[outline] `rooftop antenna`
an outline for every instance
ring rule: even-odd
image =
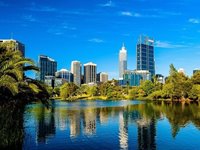
[[[125,47],[124,41],[122,44],[122,47]]]
[[[13,39],[13,32],[11,32],[11,39]]]

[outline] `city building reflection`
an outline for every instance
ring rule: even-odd
[[[123,111],[119,112],[119,140],[120,148],[123,150],[128,149],[128,120],[127,116],[128,117],[125,113],[126,112],[121,112]]]
[[[153,118],[150,119],[146,118],[141,118],[141,119],[137,121],[138,127],[138,149],[141,150],[149,150],[147,149],[155,150],[156,148],[155,135],[156,137],[156,130],[155,119]]]
[[[171,132],[173,139],[179,133],[180,129],[184,127],[188,122],[192,122],[195,127],[199,128],[200,124],[198,119],[200,115],[193,110],[199,110],[199,104],[194,105],[172,104],[165,103],[161,103],[157,103],[137,104],[132,105],[124,106],[108,107],[89,106],[83,107],[76,107],[72,108],[68,106],[64,105],[61,107],[54,105],[48,109],[42,106],[37,106],[29,109],[35,119],[34,123],[36,123],[35,131],[35,139],[37,144],[42,144],[40,143],[48,144],[49,141],[58,135],[62,135],[66,142],[67,141],[74,142],[83,138],[87,137],[86,141],[87,140],[98,137],[102,139],[109,139],[110,136],[114,136],[118,140],[114,140],[120,149],[128,149],[133,148],[132,143],[134,139],[136,143],[133,147],[141,150],[152,149],[152,150],[157,149],[156,136],[157,135],[156,130],[157,122],[163,120],[167,118],[171,126]]]
[[[51,136],[54,136],[55,134],[55,129],[56,129],[55,125],[55,121],[54,112],[55,114],[54,108],[52,108],[49,110],[48,110],[45,108],[43,106],[40,112],[40,118],[38,120],[38,127],[37,138],[37,142],[41,142],[46,143],[47,138]]]
[[[80,111],[75,111],[70,117],[70,137],[75,137],[79,135],[80,135],[81,125],[80,119],[81,121],[80,115]]]
[[[91,135],[95,133],[96,131],[96,118],[97,114],[95,113],[97,113],[96,109],[88,108],[84,110],[83,117],[83,122],[84,130],[85,134],[89,134]]]

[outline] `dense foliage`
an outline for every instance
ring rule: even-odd
[[[154,78],[153,82],[151,81],[146,81],[142,82],[140,86],[135,90],[130,91],[130,97],[133,98],[142,98],[155,100],[160,99],[180,100],[195,100],[195,101],[200,99],[200,72],[197,72],[190,78],[183,73],[182,72],[178,72],[175,67],[171,64],[170,67],[169,75],[166,80],[165,84],[162,84],[158,82],[156,78]]]
[[[79,98],[91,98],[110,99],[125,99],[126,95],[127,97],[127,92],[126,88],[124,88],[118,85],[118,81],[117,80],[113,80],[97,85],[92,85],[92,86],[84,84],[79,87],[72,83],[66,83],[59,88],[60,90],[56,92],[61,94],[56,96],[60,96],[62,100],[69,100]]]
[[[75,85],[71,83],[67,83],[62,86],[61,87],[56,89],[57,91],[57,95],[58,97],[60,92],[60,97],[63,99],[69,99],[73,97],[75,99],[81,98],[92,99],[98,98],[101,99],[137,99],[156,100],[160,99],[167,100],[165,99],[172,100],[200,100],[200,72],[197,72],[190,78],[184,74],[177,71],[175,67],[171,63],[170,68],[169,75],[166,80],[164,84],[159,82],[157,78],[153,77],[152,81],[149,80],[143,81],[142,80],[140,86],[136,87],[131,87],[128,85],[124,87],[118,85],[118,81],[113,79],[113,80],[103,83],[96,85],[91,86],[87,85],[83,85],[79,88],[75,86]],[[72,88],[75,87],[77,88]]]
[[[49,98],[49,94],[45,85],[36,80],[26,77],[25,74],[26,71],[39,71],[38,67],[35,66],[33,61],[31,59],[25,58],[22,55],[20,51],[16,50],[14,50],[13,43],[14,42],[7,42],[0,44],[0,96],[1,100],[0,103],[3,104],[15,103],[16,105],[21,104],[23,105],[31,101],[33,101],[37,99],[42,100],[44,103]]]

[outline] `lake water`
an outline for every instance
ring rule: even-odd
[[[25,136],[23,145],[24,149],[69,149],[76,150],[81,149],[92,150],[92,149],[99,150],[103,150],[112,149],[116,150],[121,149],[133,149],[148,150],[152,149],[169,150],[191,150],[200,149],[200,104],[175,104],[160,102],[155,103],[135,101],[128,101],[124,100],[118,101],[102,101],[98,100],[94,101],[89,101],[79,100],[81,101],[69,102],[53,101],[51,109],[46,109],[42,104],[31,104],[26,107],[24,118]]]

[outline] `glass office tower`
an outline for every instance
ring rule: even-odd
[[[45,78],[45,76],[55,76],[55,72],[57,71],[57,62],[51,58],[47,56],[41,55],[39,57],[38,66],[40,70],[39,74],[37,75],[37,79],[44,82]]]
[[[136,61],[137,66],[137,70],[148,70],[151,74],[151,76],[154,76],[155,74],[155,68],[154,51],[154,42],[153,38],[150,38],[146,36],[141,35],[138,40],[137,47],[137,55],[136,53],[137,57]]]

